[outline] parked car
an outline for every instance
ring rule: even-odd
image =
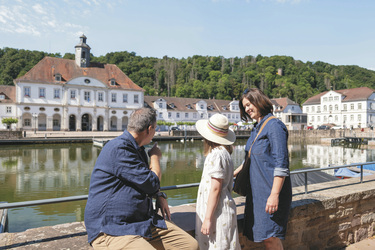
[[[313,126],[307,126],[307,130],[313,130]]]
[[[330,127],[326,125],[322,125],[318,127],[317,130],[329,130],[330,128]]]
[[[335,130],[339,129],[344,129],[343,126],[334,126],[330,128]]]
[[[169,129],[173,130],[177,130],[175,131],[180,130],[177,126],[173,126]]]

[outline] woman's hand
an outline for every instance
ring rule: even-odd
[[[278,209],[279,199],[279,195],[274,193],[271,193],[267,200],[266,207],[265,209],[266,213],[272,214],[276,212]]]
[[[201,233],[205,235],[209,235],[210,234],[211,222],[211,221],[207,219],[206,218],[203,222],[201,229]]]

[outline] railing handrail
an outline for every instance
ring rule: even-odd
[[[75,201],[84,200],[88,199],[88,195],[81,195],[79,196],[73,196],[57,198],[39,200],[7,203],[0,203],[0,209],[6,209],[23,207],[30,206],[50,204],[64,202],[68,202]],[[360,184],[363,182],[363,166],[366,165],[375,164],[375,162],[367,162],[365,163],[355,163],[347,165],[336,166],[332,166],[324,168],[319,168],[300,170],[295,170],[290,172],[290,174],[300,174],[305,173],[305,193],[307,193],[307,185],[308,187],[307,178],[307,173],[314,172],[326,170],[337,169],[346,167],[350,167],[361,166]],[[160,188],[162,191],[178,189],[194,187],[198,187],[200,183],[191,183],[189,184],[184,184],[169,186],[162,187]]]

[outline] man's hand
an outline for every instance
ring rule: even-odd
[[[161,212],[161,213],[164,219],[171,220],[171,217],[169,208],[167,200],[162,197],[158,197],[156,200],[156,208],[158,212],[159,207]]]
[[[155,143],[151,149],[149,150],[148,151],[148,155],[149,157],[156,156],[160,159],[162,155],[160,148],[159,149],[158,144],[156,141]]]

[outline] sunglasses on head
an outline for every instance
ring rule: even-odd
[[[243,93],[243,94],[247,94],[249,91],[250,90],[246,88]]]

